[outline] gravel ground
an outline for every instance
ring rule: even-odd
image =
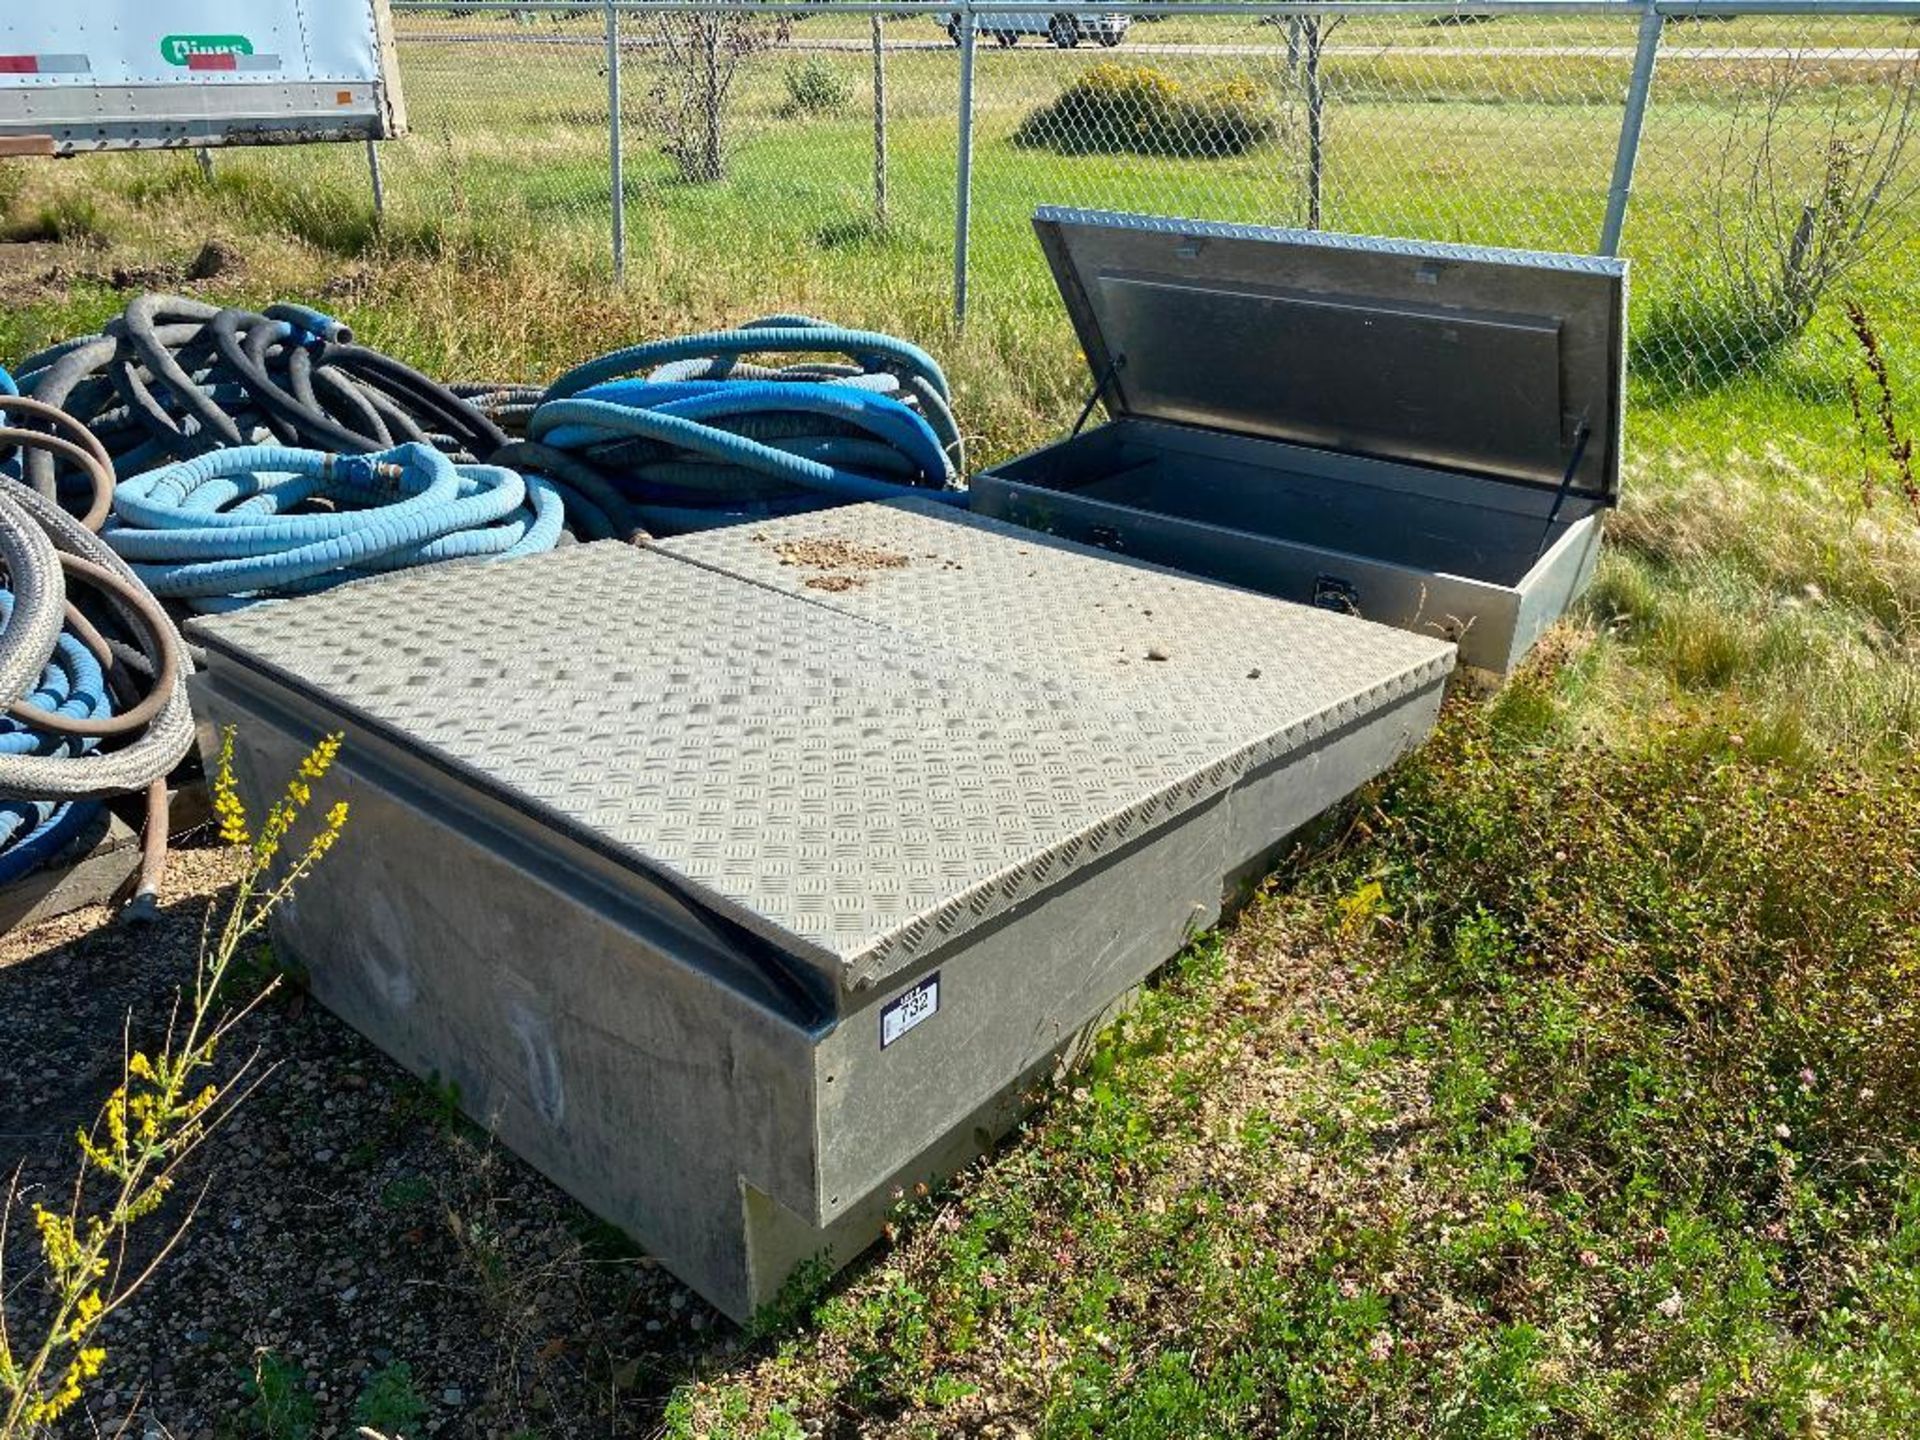
[[[128,1435],[203,1440],[351,1435],[362,1419],[410,1436],[549,1437],[645,1435],[656,1429],[663,1398],[687,1374],[717,1370],[741,1348],[740,1332],[528,1168],[451,1114],[444,1101],[299,992],[287,987],[246,1025],[265,1077],[233,1121],[215,1135],[180,1188],[182,1206],[201,1196],[187,1236],[144,1291],[106,1324],[107,1370],[64,1435],[114,1434],[132,1412]],[[119,928],[97,907],[0,939],[0,1175],[20,1166],[19,1201],[56,1195],[73,1173],[72,1130],[91,1116],[117,1077],[126,1026],[139,1038],[163,1025],[174,990],[190,973],[206,906],[221,903],[236,871],[227,851],[200,847],[175,857],[163,921],[146,931]],[[16,1227],[9,1274],[23,1276],[31,1258]],[[153,1222],[150,1243],[169,1227]]]

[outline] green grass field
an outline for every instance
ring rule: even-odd
[[[1433,745],[1319,829],[1236,925],[1199,943],[1001,1153],[937,1197],[904,1197],[896,1242],[830,1290],[801,1288],[726,1368],[684,1378],[657,1417],[674,1435],[1902,1435],[1920,1423],[1920,770],[1920,515],[1855,426],[1847,382],[1865,375],[1839,301],[1857,299],[1877,324],[1907,434],[1920,381],[1918,151],[1884,191],[1883,234],[1823,299],[1805,334],[1731,367],[1722,241],[1775,236],[1749,206],[1713,209],[1755,152],[1769,61],[1663,69],[1628,228],[1636,338],[1626,497],[1596,586],[1525,673],[1495,693],[1462,686]],[[0,324],[8,359],[120,309],[115,266],[183,264],[210,238],[239,258],[201,290],[249,302],[297,295],[343,315],[369,340],[445,376],[527,379],[634,340],[795,308],[909,334],[947,363],[977,464],[1044,440],[1070,421],[1088,383],[1026,222],[1036,203],[1076,203],[1285,224],[1304,216],[1304,116],[1275,60],[983,51],[978,89],[971,316],[951,322],[955,65],[941,50],[889,55],[890,226],[872,226],[868,56],[813,55],[845,82],[846,102],[824,116],[784,114],[791,55],[755,55],[741,71],[729,178],[683,184],[647,126],[651,56],[629,57],[627,283],[608,283],[603,79],[593,50],[402,45],[413,135],[385,148],[390,213],[376,228],[357,151],[222,154],[209,184],[187,156],[118,156],[5,172],[11,232],[58,242],[58,270],[18,289]],[[1333,228],[1581,250],[1598,236],[1626,62],[1613,57],[1420,56],[1420,47],[1629,44],[1619,23],[1513,20],[1467,28],[1377,20],[1343,39],[1400,48],[1328,61],[1326,223]],[[1244,69],[1268,85],[1280,138],[1233,160],[1064,157],[1013,145],[1013,128],[1076,73],[1101,60],[1150,61],[1189,84]],[[1834,144],[1866,146],[1890,89],[1886,71],[1816,65],[1777,111],[1775,185],[1817,200]],[[1913,26],[1842,18],[1687,27],[1678,45],[1913,44]],[[1151,43],[1235,43],[1252,25],[1192,18],[1152,27]],[[859,35],[859,25],[819,17],[805,33]]]

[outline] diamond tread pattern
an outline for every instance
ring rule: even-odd
[[[497,566],[442,566],[195,623],[194,632],[215,654],[241,660],[381,730],[748,927],[850,988],[862,988],[1233,783],[1253,760],[1251,712],[1192,689],[1179,704],[1169,690],[1095,686],[1077,663],[1045,676],[1038,667],[982,658],[981,632],[967,646],[793,597],[676,557],[606,541]],[[1433,678],[1437,644],[1356,661],[1365,624],[1304,611],[1354,666],[1337,696],[1323,682],[1267,712],[1268,750],[1306,741],[1342,716]],[[1278,655],[1297,606],[1221,590],[1274,632],[1259,651]],[[1055,607],[999,590],[981,624],[1017,631],[1017,615]],[[1110,594],[1141,582],[1134,568],[1095,558]],[[1051,544],[1014,531],[1021,564]],[[1168,640],[1199,658],[1206,637],[1197,633]],[[1008,544],[985,525],[964,527],[971,540]]]
[[[1210,582],[926,501],[865,504],[656,541],[656,548],[895,629],[1032,678],[1067,683],[1135,713],[1185,716],[1217,733],[1236,767],[1256,767],[1375,711],[1451,671],[1456,653],[1452,643]],[[845,554],[851,564],[822,563]]]

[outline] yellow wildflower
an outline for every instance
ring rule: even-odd
[[[234,728],[230,726],[223,728],[221,746],[217,757],[212,789],[213,807],[219,822],[221,839],[228,844],[248,844],[252,841],[247,827],[245,809],[239,798],[233,767],[234,745]]]
[[[80,1400],[84,1384],[98,1375],[104,1363],[106,1351],[98,1346],[79,1350],[63,1375],[60,1386],[51,1394],[35,1402],[26,1412],[29,1425],[43,1425],[56,1419]]]

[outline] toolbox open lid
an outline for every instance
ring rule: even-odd
[[[1540,486],[1614,503],[1619,491],[1623,393],[1626,265],[1622,260],[1043,207],[1033,222],[1109,414],[1176,422]]]

